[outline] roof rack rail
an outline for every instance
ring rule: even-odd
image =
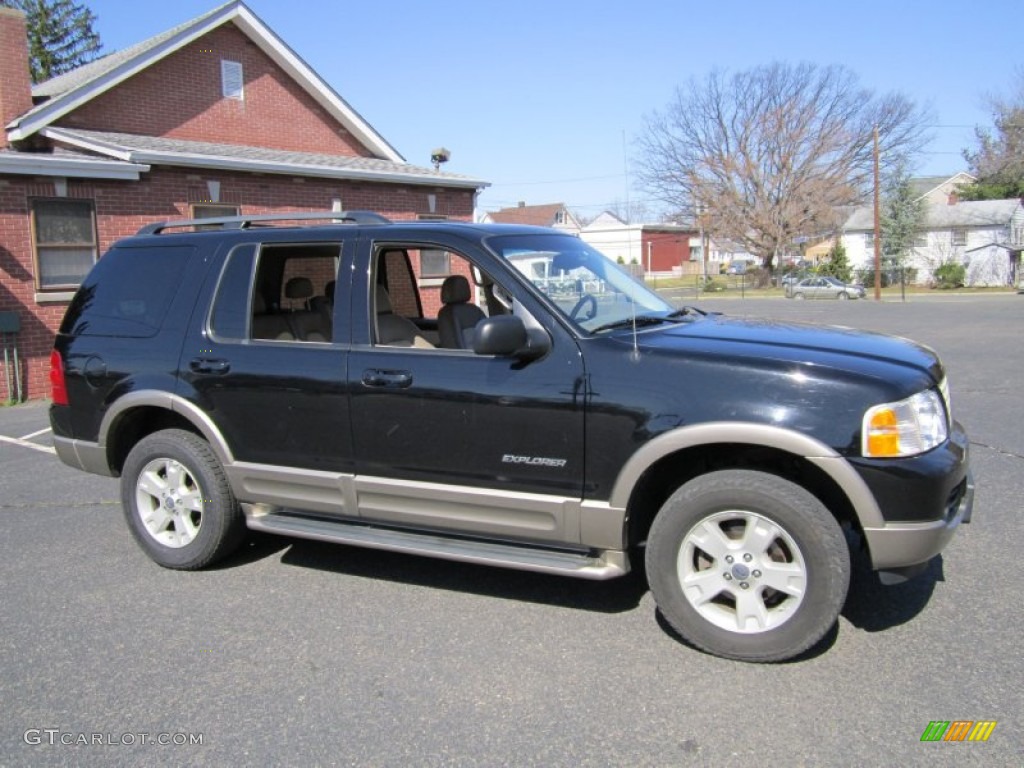
[[[192,219],[173,220],[149,224],[139,229],[137,235],[159,234],[168,229],[200,226],[205,228],[219,225],[223,229],[247,229],[255,222],[318,220],[326,220],[356,224],[369,225],[392,224],[391,220],[379,214],[368,211],[344,211],[322,212],[305,212],[249,215]]]

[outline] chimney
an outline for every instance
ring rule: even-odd
[[[518,207],[520,208],[524,208],[526,204],[525,201],[519,201],[518,203]]]
[[[31,83],[27,37],[26,16],[19,10],[0,6],[0,148],[8,145],[5,126],[32,107]]]
[[[959,202],[959,197],[957,191],[949,192],[948,199],[948,205],[953,206],[957,205]]]

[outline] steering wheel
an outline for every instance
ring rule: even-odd
[[[570,319],[576,322],[584,322],[593,319],[597,314],[598,308],[596,298],[591,294],[585,293],[578,301],[570,312]],[[589,307],[588,311],[584,314],[584,308]]]

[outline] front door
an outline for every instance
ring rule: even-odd
[[[584,370],[580,352],[572,337],[561,327],[548,328],[552,349],[545,358],[528,363],[439,346],[441,340],[420,329],[432,326],[440,294],[434,280],[414,277],[411,287],[403,282],[418,271],[417,258],[425,251],[451,275],[462,275],[470,281],[477,305],[488,305],[473,277],[474,254],[442,242],[361,243],[357,273],[372,275],[373,290],[365,292],[364,323],[353,321],[354,342],[349,360],[352,424],[360,514],[368,519],[513,538],[563,542],[578,540],[577,505],[583,494]],[[411,338],[402,338],[401,300],[389,298],[407,293],[415,289],[427,324],[409,325]],[[517,296],[513,284],[505,287],[511,302],[521,301],[520,312],[529,312],[529,297]],[[377,340],[377,328],[388,327],[387,339]]]

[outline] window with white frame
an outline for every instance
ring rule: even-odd
[[[33,243],[35,259],[37,283],[39,290],[77,288],[96,260],[98,252],[94,209],[92,200],[56,199],[37,199],[31,201]]]
[[[873,232],[869,232],[864,234],[864,240],[865,250],[871,253],[875,252],[874,251],[875,245],[875,236]]]
[[[923,248],[927,247],[929,243],[928,236],[928,232],[918,232],[914,238],[914,247]]]
[[[962,227],[951,229],[951,244],[955,247],[967,246],[967,229]]]

